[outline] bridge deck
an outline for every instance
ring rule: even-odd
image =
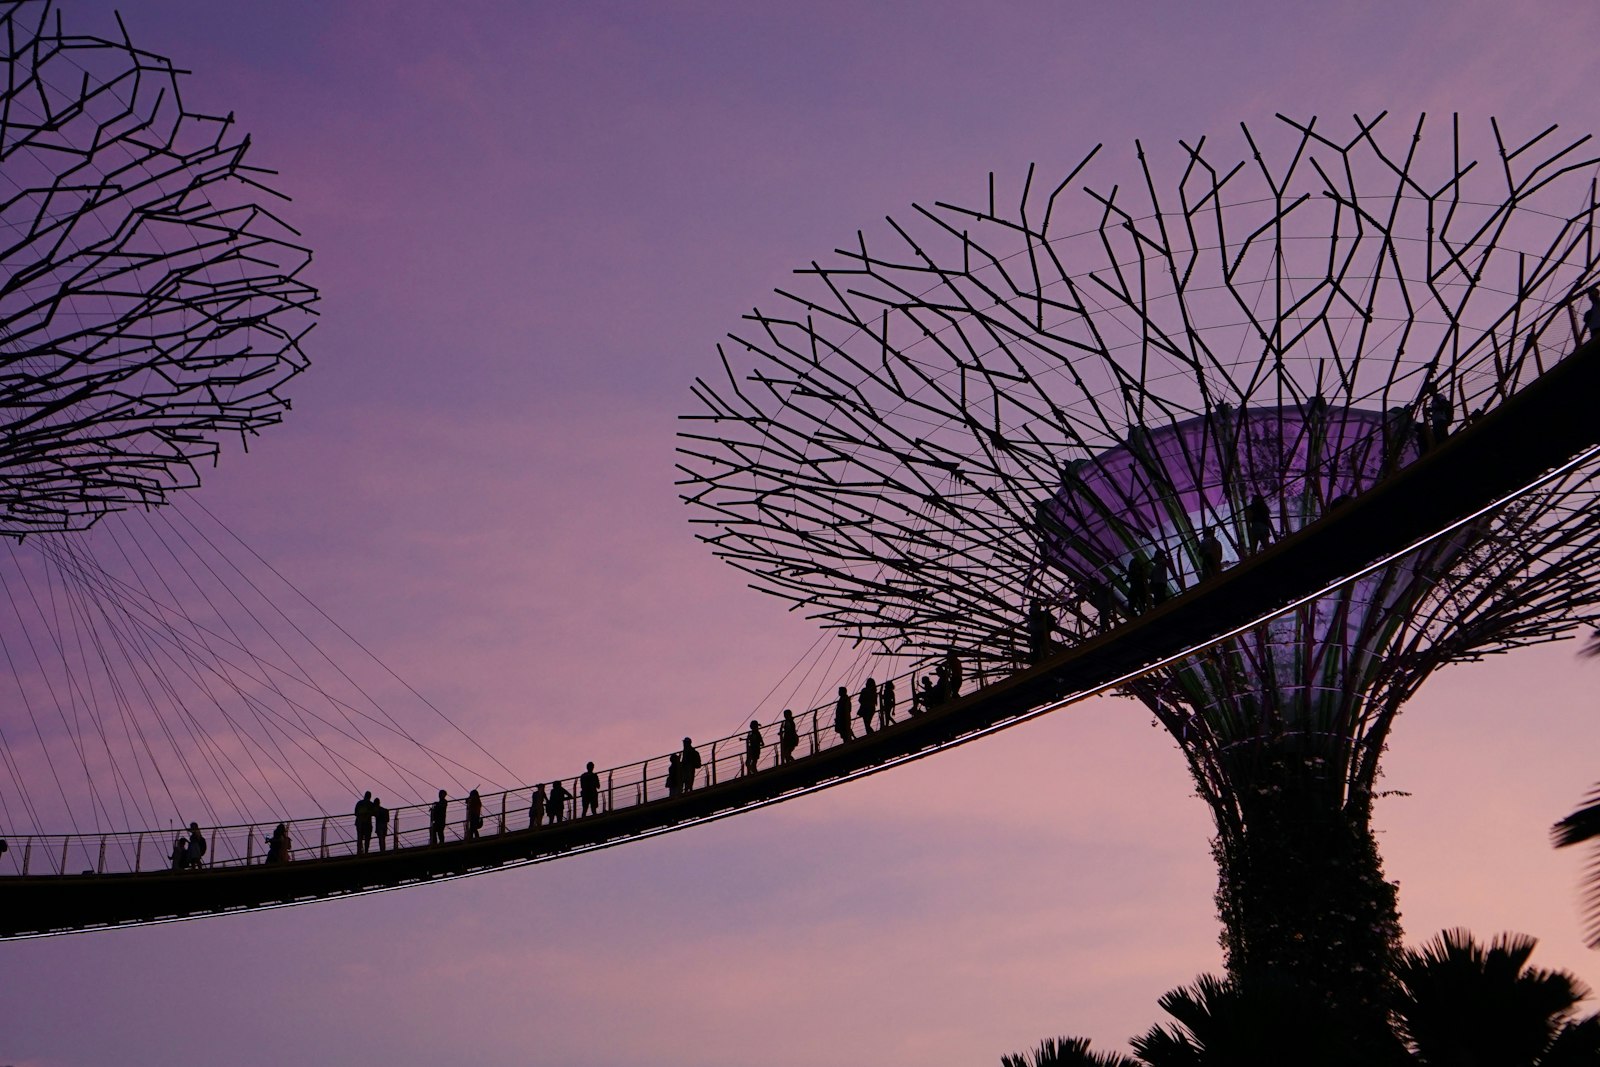
[[[632,799],[595,815],[529,829],[504,829],[473,841],[265,864],[224,865],[189,871],[66,873],[65,847],[57,872],[0,876],[0,938],[26,937],[286,905],[334,896],[383,890],[577,854],[746,811],[904,763],[1110,688],[1157,663],[1186,653],[1351,576],[1536,483],[1543,475],[1580,457],[1587,463],[1600,445],[1600,347],[1591,340],[1521,391],[1373,489],[1206,582],[1106,632],[951,702],[853,741],[822,744],[813,730],[814,751],[787,764],[720,780],[680,796],[651,799],[646,785]]]

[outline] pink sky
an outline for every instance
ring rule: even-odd
[[[1132,139],[1159,147],[1289,115],[1493,113],[1514,130],[1600,131],[1592,74],[1600,19],[1591,3],[1408,5],[957,3],[359,3],[142,0],[123,11],[134,42],[189,67],[188,104],[238,115],[315,254],[322,315],[287,423],[209,476],[203,502],[528,780],[662,751],[684,733],[730,733],[816,635],[696,544],[673,485],[674,437],[693,377],[715,371],[714,344],[793,270],[916,200],[977,201],[991,169],[1014,188],[1030,160],[1048,172],[1101,141],[1132,170]],[[579,1067],[983,1064],[1062,1032],[1114,1047],[1155,1021],[1157,995],[1219,965],[1207,816],[1171,743],[1132,702],[1101,700],[867,781],[738,819],[556,864],[382,896],[179,925],[0,946],[0,1062],[38,1067],[317,1063],[409,1067],[451,1062]],[[1388,758],[1379,837],[1413,941],[1452,925],[1538,936],[1537,961],[1600,983],[1600,959],[1582,947],[1574,896],[1583,856],[1551,852],[1546,829],[1600,778],[1599,664],[1578,662],[1571,643],[1445,671],[1401,717]],[[113,33],[112,3],[62,3],[69,27]]]

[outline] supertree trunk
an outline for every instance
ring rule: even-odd
[[[1383,1032],[1392,966],[1399,950],[1400,928],[1396,888],[1385,877],[1370,822],[1371,804],[1361,799],[1329,804],[1327,785],[1310,765],[1317,760],[1291,745],[1263,745],[1249,779],[1256,794],[1239,805],[1244,819],[1221,825],[1214,846],[1219,872],[1217,903],[1229,976],[1245,992],[1261,981],[1285,985],[1319,995],[1352,1029]]]

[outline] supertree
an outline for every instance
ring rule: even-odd
[[[167,790],[199,764],[227,783],[231,769],[196,749],[193,715],[147,725],[137,721],[187,683],[195,707],[214,705],[225,682],[250,699],[271,686],[239,678],[232,665],[201,667],[207,648],[158,655],[161,644],[217,642],[168,602],[180,599],[159,564],[178,534],[156,535],[154,557],[114,532],[126,582],[115,584],[93,559],[112,514],[144,522],[169,522],[163,504],[199,482],[201,467],[280,420],[290,405],[283,386],[308,365],[302,347],[318,293],[302,277],[311,255],[271,205],[283,198],[263,184],[271,172],[246,162],[250,142],[230,116],[207,115],[184,105],[181,73],[171,61],[119,39],[69,33],[53,3],[31,0],[0,4],[0,48],[6,76],[0,86],[0,547],[0,599],[8,602],[1,638],[11,736],[0,730],[0,764],[15,787],[0,791],[0,817],[15,832],[18,802],[40,822],[24,779],[55,780],[65,808],[68,794],[53,764],[78,769],[93,788]],[[59,726],[23,719],[53,704]],[[120,707],[98,722],[97,702]],[[92,799],[98,818],[117,806]],[[198,807],[181,796],[172,807]]]
[[[300,347],[316,292],[298,277],[310,255],[263,202],[277,196],[260,183],[268,172],[244,162],[250,139],[239,134],[231,117],[212,117],[185,109],[173,63],[121,41],[66,34],[51,3],[34,0],[0,6],[6,78],[0,89],[0,285],[0,535],[83,529],[108,512],[161,504],[172,491],[197,484],[197,463],[217,458],[223,438],[245,439],[279,420],[288,403],[278,390],[307,364]]]
[[[1381,116],[1340,126],[1282,118],[1260,131],[1241,126],[1239,151],[1201,139],[1157,159],[1136,143],[1136,164],[1097,180],[1099,145],[1058,181],[1042,182],[1030,167],[1013,208],[1003,208],[991,173],[986,201],[973,208],[936,203],[799,271],[801,282],[721,347],[722,383],[696,382],[697,411],[681,445],[684,494],[710,547],[763,589],[882,654],[916,661],[954,651],[987,673],[1004,671],[1113,628],[1334,509],[1502,402],[1575,345],[1600,252],[1594,240],[1597,159],[1551,127],[1528,139],[1507,139],[1493,120],[1475,141],[1456,118],[1400,127]],[[1600,589],[1596,470],[1589,466],[1327,596],[1126,686],[1174,737],[1215,820],[1223,949],[1236,983],[1287,983],[1327,998],[1356,1025],[1379,1028],[1400,928],[1394,887],[1385,880],[1369,822],[1382,753],[1397,712],[1435,668],[1559,636],[1594,615]]]

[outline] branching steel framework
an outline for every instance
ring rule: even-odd
[[[723,347],[721,383],[695,382],[700,408],[680,447],[683,494],[713,551],[792,606],[889,655],[932,661],[950,651],[992,673],[1097,634],[1339,506],[1522,388],[1579,341],[1597,277],[1596,158],[1586,138],[1564,140],[1553,126],[1526,140],[1507,139],[1493,119],[1475,143],[1456,118],[1399,126],[1382,116],[1341,126],[1284,118],[1260,132],[1241,126],[1243,152],[1220,152],[1204,139],[1157,160],[1136,143],[1137,168],[1098,182],[1099,145],[1053,186],[1029,170],[1014,209],[999,208],[992,174],[985,206],[934,205],[799,272],[803,281]],[[1219,899],[1232,972],[1295,967],[1296,938],[1368,946],[1318,963],[1327,993],[1354,1002],[1374,993],[1331,988],[1351,965],[1381,967],[1397,932],[1392,890],[1382,878],[1367,819],[1392,717],[1435,667],[1557,637],[1595,616],[1600,584],[1597,471],[1589,466],[1430,550],[1131,686],[1177,740],[1218,825]],[[1345,928],[1316,931],[1330,909],[1348,912]]]
[[[53,5],[34,0],[0,6],[6,78],[0,88],[0,436],[0,535],[83,529],[110,511],[161,504],[172,491],[197,484],[196,463],[217,458],[222,438],[247,438],[279,420],[289,404],[280,388],[307,365],[300,346],[317,292],[298,277],[310,258],[289,227],[256,201],[276,196],[261,183],[269,172],[245,163],[248,141],[225,119],[186,110],[172,63],[120,41],[65,34]]]

